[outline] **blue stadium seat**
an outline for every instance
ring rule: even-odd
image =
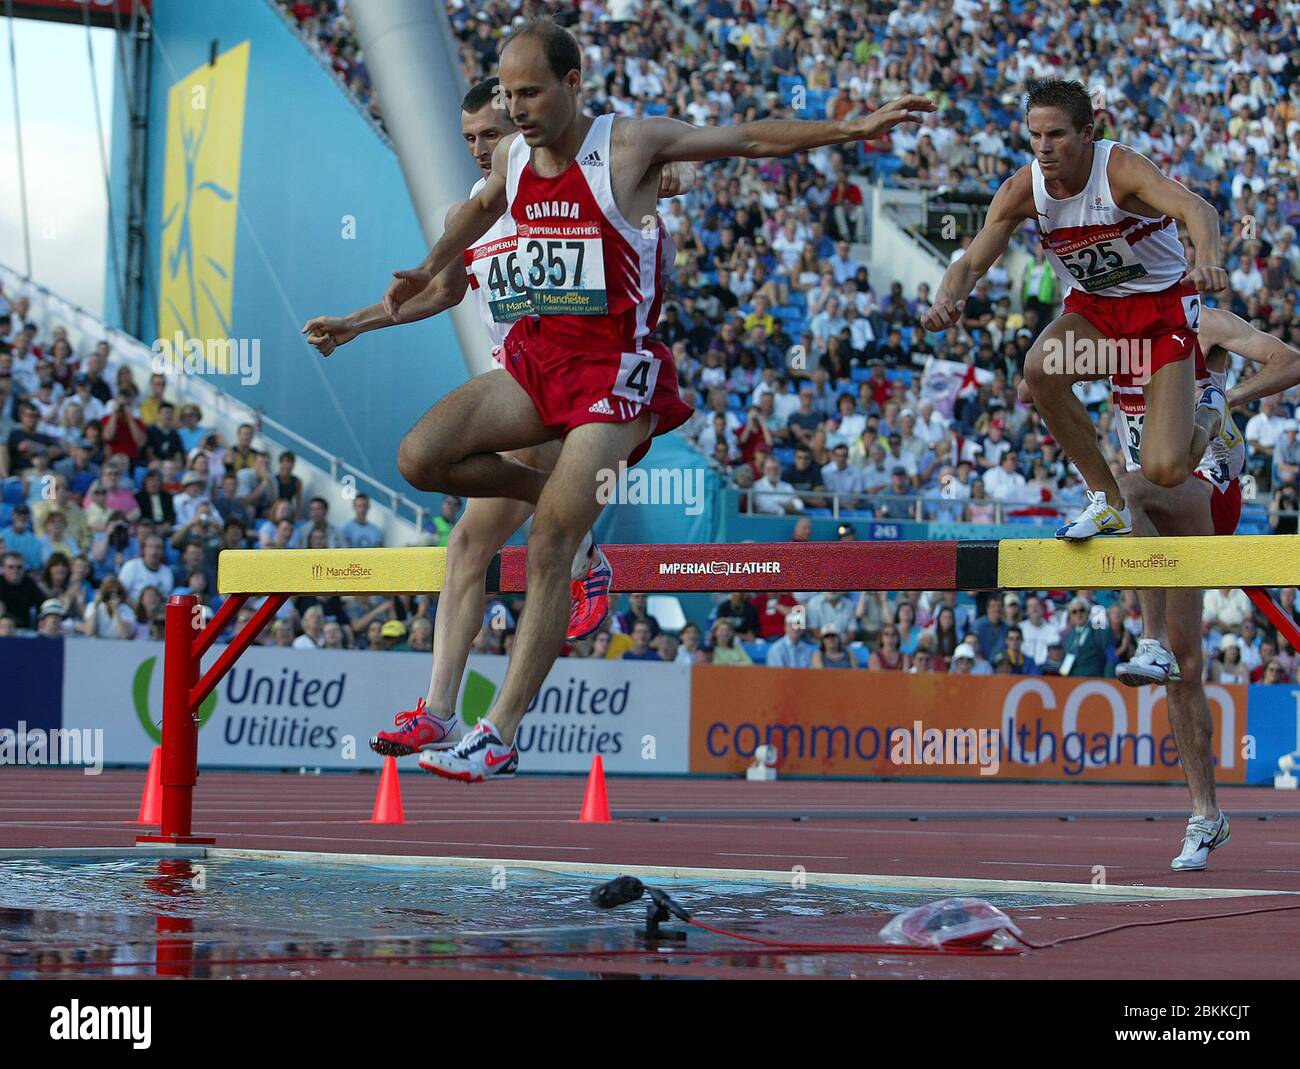
[[[23,502],[25,498],[21,479],[14,476],[4,481],[1,500],[6,504],[15,505]]]
[[[780,448],[776,448],[772,451],[772,455],[776,457],[784,468],[785,467],[793,464],[795,452],[793,448],[785,447]]]
[[[801,76],[791,75],[783,75],[778,77],[778,90],[783,106],[790,106],[793,91],[796,86],[804,86],[804,81]]]
[[[869,665],[869,661],[871,650],[867,645],[859,641],[851,643],[848,647],[848,651],[851,655],[856,663],[861,668],[867,668]]]
[[[768,650],[768,643],[764,640],[759,639],[753,642],[748,642],[742,643],[742,646],[753,662],[757,665],[765,664]]]
[[[7,528],[11,525],[14,506],[7,503],[0,503],[0,529]]]
[[[807,309],[807,301],[806,296],[803,292],[795,290],[789,294],[790,305],[784,307],[792,307],[803,310]]]
[[[668,110],[666,104],[656,103],[645,103],[644,114],[649,117],[656,117],[666,115]]]
[[[745,401],[740,395],[728,392],[728,407],[733,411],[738,412],[746,408]]]
[[[900,331],[900,340],[903,347],[910,348],[913,342],[914,333],[915,333],[913,326],[909,325],[903,325]]]
[[[913,372],[909,369],[898,369],[887,370],[886,379],[891,382],[901,382],[910,387],[912,382]]]
[[[832,513],[832,509],[818,507],[816,508],[806,508],[804,514],[811,518],[831,517]]]
[[[871,368],[852,367],[851,370],[851,379],[854,384],[859,384],[868,381],[871,377]]]
[[[890,153],[876,153],[876,171],[881,178],[890,177],[899,171],[903,165],[902,160]]]
[[[833,91],[828,90],[815,90],[809,89],[806,95],[806,106],[807,117],[820,120],[825,118],[826,112],[826,106]]]
[[[858,520],[869,519],[873,519],[875,514],[869,509],[857,509],[841,508],[841,517],[845,519],[854,519]]]

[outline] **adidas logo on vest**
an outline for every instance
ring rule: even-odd
[[[592,167],[605,166],[598,151],[593,150],[579,161],[580,166],[594,166]]]

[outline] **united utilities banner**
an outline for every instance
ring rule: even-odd
[[[383,760],[369,749],[368,740],[378,730],[391,728],[395,712],[413,707],[428,688],[431,656],[415,653],[306,650],[254,646],[243,655],[200,708],[199,766],[347,769],[379,768]],[[517,735],[523,772],[586,772],[598,753],[609,772],[679,774],[687,771],[689,670],[681,665],[561,659],[548,677]],[[104,730],[104,763],[146,763],[161,737],[163,650],[162,643],[77,640],[64,643],[63,725]],[[459,700],[463,721],[470,726],[490,709],[504,677],[505,658],[472,656]],[[219,646],[205,658],[205,669],[221,651]]]
[[[983,778],[1083,781],[1181,782],[1182,774],[1161,688],[1130,689],[1112,680],[1000,676],[909,675],[878,672],[695,666],[692,677],[691,772],[736,774],[745,768],[759,745],[778,749],[778,770],[789,774],[894,777]],[[1217,782],[1245,783],[1246,687],[1207,685],[1213,722]]]

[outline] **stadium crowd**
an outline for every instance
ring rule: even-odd
[[[918,324],[930,291],[876,276],[860,260],[871,225],[864,192],[872,181],[980,202],[1030,157],[1020,101],[1030,78],[1079,78],[1095,92],[1100,133],[1134,147],[1219,207],[1232,289],[1219,302],[1290,344],[1300,346],[1300,51],[1296,3],[1121,2],[949,3],[580,0],[576,3],[449,2],[467,82],[494,74],[497,41],[517,20],[547,10],[576,33],[584,49],[588,110],[726,123],[766,117],[854,117],[903,92],[928,92],[940,106],[919,128],[899,128],[881,142],[769,160],[709,164],[695,190],[662,206],[677,248],[676,279],[657,332],[674,350],[684,394],[697,410],[683,433],[741,494],[742,505],[806,541],[814,516],[975,522],[1055,516],[1083,500],[1077,473],[1015,389],[1024,355],[1061,300],[1031,226],[1016,238],[1028,266],[1015,276],[999,261],[968,300],[962,326],[930,336]],[[260,453],[250,426],[230,445],[204,428],[196,406],[168,404],[164,375],[138,388],[128,369],[114,370],[107,345],[76,355],[57,329],[38,341],[18,296],[0,305],[0,474],[9,477],[0,527],[6,547],[1,634],[16,627],[105,638],[155,637],[167,593],[188,589],[213,605],[215,558],[222,548],[373,544],[362,494],[349,521],[334,527],[323,499],[304,502],[292,455]],[[1106,674],[1130,654],[1141,624],[1134,598],[1059,592],[974,598],[952,594],[730,597],[715,607],[703,632],[693,624],[667,635],[635,594],[576,655],[921,671]],[[265,638],[280,645],[429,649],[431,599],[302,598],[288,604]],[[1300,457],[1296,390],[1238,416],[1249,444],[1251,477],[1267,530],[1295,534]],[[1205,645],[1213,679],[1294,679],[1295,654],[1237,591],[1205,595]],[[383,118],[344,0],[279,0],[286,15],[364,108]],[[476,650],[508,653],[520,602],[490,604]],[[926,393],[924,367],[933,358],[973,370],[947,398]],[[1118,465],[1106,389],[1085,393],[1102,441]],[[461,505],[449,498],[437,523],[443,537]],[[1297,620],[1294,589],[1281,597]],[[1235,359],[1229,383],[1247,371]]]

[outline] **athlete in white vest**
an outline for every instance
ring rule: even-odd
[[[1228,819],[1218,808],[1215,792],[1212,721],[1203,682],[1202,609],[1203,591],[1199,589],[1138,590],[1144,631],[1133,660],[1117,665],[1116,678],[1129,686],[1166,685],[1168,715],[1191,798],[1193,812],[1186,829],[1182,850],[1170,865],[1175,870],[1204,870],[1209,853],[1227,842],[1231,832]],[[1135,535],[1232,535],[1238,524],[1242,502],[1241,474],[1246,460],[1245,442],[1238,433],[1230,445],[1220,436],[1212,438],[1192,477],[1176,488],[1156,487],[1143,476],[1138,461],[1143,442],[1140,412],[1135,420],[1130,401],[1116,397],[1116,429],[1128,471],[1118,481],[1131,509]],[[1199,379],[1225,390],[1230,353],[1263,366],[1228,394],[1229,407],[1236,408],[1300,384],[1300,352],[1223,309],[1202,309],[1199,338],[1206,354]]]
[[[1131,356],[1142,362],[1138,380],[1145,399],[1145,430],[1140,465],[1149,482],[1178,488],[1202,458],[1194,443],[1196,332],[1202,307],[1198,291],[1219,292],[1229,281],[1222,267],[1218,213],[1206,201],[1166,176],[1142,155],[1109,141],[1093,141],[1093,106],[1081,83],[1052,79],[1031,83],[1025,106],[1034,159],[999,188],[982,228],[965,254],[947,269],[933,305],[920,319],[926,330],[941,331],[959,322],[967,296],[1025,222],[1035,221],[1050,263],[1067,289],[1063,314],[1041,333],[1026,359],[1024,375],[1042,417],[1088,484],[1088,505],[1080,516],[1057,531],[1057,537],[1071,540],[1131,532],[1131,519],[1120,488],[1097,443],[1096,430],[1072,385],[1132,370]],[[1232,433],[1222,391],[1205,390],[1199,402],[1212,411],[1214,433]],[[1184,222],[1196,254],[1196,265],[1189,270],[1177,229]]]
[[[456,745],[462,733],[455,705],[471,648],[483,625],[482,596],[488,567],[505,542],[531,516],[533,505],[512,499],[474,497],[448,537],[445,578],[434,622],[433,663],[429,689],[412,710],[397,713],[394,730],[378,731],[370,747],[381,754],[398,756]],[[497,361],[501,345],[517,320],[532,312],[527,297],[510,282],[517,277],[514,219],[504,213],[465,254],[463,264],[452,265],[402,308],[400,318],[391,318],[380,302],[342,317],[316,316],[302,329],[323,357],[364,332],[431,317],[457,306],[471,288]],[[462,102],[462,131],[467,147],[483,174],[470,191],[471,198],[483,188],[498,141],[516,130],[508,110],[500,105],[496,77],[473,86]],[[590,537],[574,557],[571,618],[602,618],[608,613],[608,594],[603,608],[588,606],[588,585],[582,581],[589,567]],[[558,441],[506,453],[513,461],[550,473],[561,450]],[[665,169],[659,195],[672,197],[691,189],[695,170],[687,163]]]

